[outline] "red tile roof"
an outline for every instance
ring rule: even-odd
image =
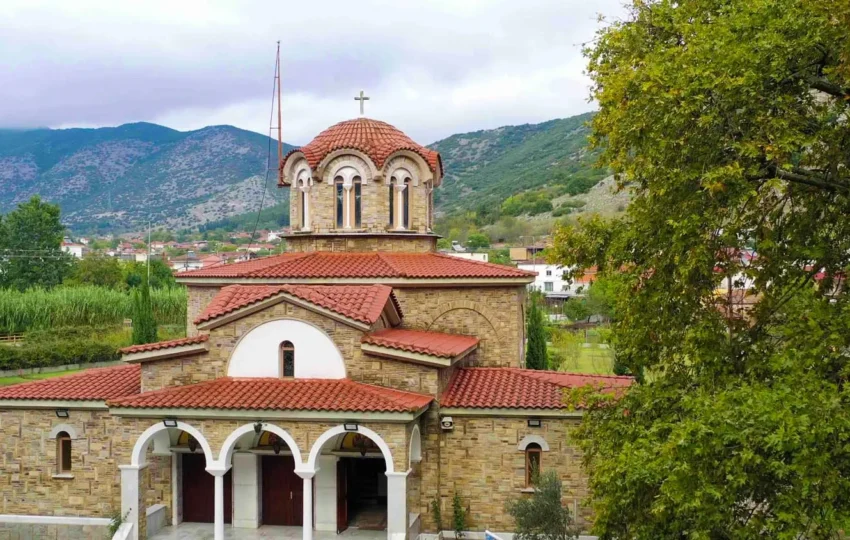
[[[113,367],[90,369],[74,374],[30,382],[0,387],[0,400],[60,400],[67,401],[94,400],[98,401],[140,393],[140,365],[121,365]]]
[[[446,358],[452,358],[461,354],[476,346],[479,342],[479,338],[472,336],[396,328],[380,330],[365,336],[360,340],[364,343],[417,353]]]
[[[224,288],[216,295],[201,315],[195,321],[196,325],[282,293],[286,293],[349,318],[371,325],[378,320],[387,302],[391,298],[397,309],[401,312],[390,287],[382,285],[233,285]]]
[[[409,150],[418,154],[425,160],[431,170],[442,175],[442,165],[439,153],[415,142],[397,128],[387,123],[366,118],[358,118],[336,124],[323,131],[305,146],[289,152],[283,162],[294,152],[302,152],[314,171],[321,161],[330,153],[340,149],[356,149],[370,157],[378,169],[382,168],[390,155],[401,150]]]
[[[158,350],[178,347],[203,343],[207,341],[209,336],[206,334],[200,334],[196,336],[171,340],[126,347],[118,351],[124,354],[130,354],[155,351]]]
[[[346,412],[412,412],[428,405],[434,399],[429,396],[360,383],[345,379],[332,380],[324,379],[230,378],[226,377],[206,382],[154,391],[124,398],[110,400],[109,406],[137,408],[170,408],[323,411]]]
[[[260,258],[229,265],[182,272],[177,278],[240,278],[253,279],[366,278],[444,279],[480,278],[486,279],[513,278],[532,278],[537,274],[512,267],[457,258],[436,253],[320,252],[296,252]]]
[[[627,387],[633,383],[633,377],[578,374],[550,371],[543,371],[514,368],[467,368],[457,370],[442,397],[441,404],[446,407],[477,408],[564,409],[564,389],[580,387],[588,385],[598,385],[603,389],[613,389]]]

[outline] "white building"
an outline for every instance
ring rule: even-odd
[[[458,258],[469,260],[473,260],[481,262],[489,262],[489,254],[486,252],[463,252],[447,251],[443,251],[440,253]]]
[[[61,245],[61,250],[66,253],[68,253],[77,258],[81,258],[90,251],[86,246],[82,244],[63,242]]]
[[[595,269],[590,269],[583,275],[572,281],[565,279],[564,273],[569,270],[559,265],[539,263],[519,263],[518,269],[534,272],[538,275],[530,287],[543,293],[548,297],[569,297],[582,295],[586,293],[587,289],[593,281],[596,273]]]

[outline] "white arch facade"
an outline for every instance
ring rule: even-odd
[[[323,447],[331,438],[347,432],[342,424],[326,431],[316,440],[311,449],[305,469],[308,471],[316,471],[316,463]],[[385,460],[387,473],[391,473],[395,472],[393,463],[391,450],[385,441],[375,432],[363,426],[358,426],[357,432],[366,436],[373,441],[380,450]]]
[[[520,441],[517,447],[519,451],[525,451],[530,444],[538,444],[543,451],[549,451],[549,445],[542,436],[536,435],[527,435]]]
[[[223,443],[217,464],[218,466],[228,468],[231,464],[232,457],[236,444],[241,437],[249,433],[255,433],[255,429],[254,424],[246,424],[238,428],[231,433]],[[292,454],[295,463],[295,467],[298,471],[303,468],[301,453],[299,448],[293,437],[285,430],[276,425],[268,423],[263,423],[262,427],[262,431],[267,431],[275,434],[281,438],[288,446]]]
[[[69,435],[70,439],[74,440],[78,439],[78,435],[76,429],[72,425],[63,423],[55,426],[51,430],[48,435],[48,439],[56,439],[60,432],[65,432]]]
[[[133,449],[131,456],[131,467],[140,467],[145,465],[145,455],[150,444],[154,436],[160,432],[169,429],[179,429],[188,433],[199,443],[206,458],[207,467],[213,466],[215,460],[210,445],[201,432],[192,426],[182,421],[176,421],[176,428],[167,428],[162,421],[149,427],[138,439]]]
[[[322,330],[307,322],[294,319],[275,319],[261,324],[246,332],[236,345],[231,355],[226,374],[231,377],[275,377],[281,377],[280,346],[283,341],[291,341],[295,350],[295,365],[294,378],[341,379],[346,377],[345,363],[341,353],[331,338]]]

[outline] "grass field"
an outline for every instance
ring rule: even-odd
[[[32,374],[19,376],[4,377],[0,378],[0,386],[6,386],[31,381],[52,378],[79,372],[83,370],[78,369],[76,370],[69,370],[45,373]]]
[[[588,344],[588,346],[579,349],[580,353],[577,357],[568,355],[560,367],[561,371],[592,374],[613,374],[613,353],[611,349],[601,347],[597,344]]]

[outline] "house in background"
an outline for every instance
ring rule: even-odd
[[[60,248],[62,252],[68,253],[73,256],[77,258],[82,258],[89,252],[89,248],[85,245],[78,243],[72,243],[63,241]]]

